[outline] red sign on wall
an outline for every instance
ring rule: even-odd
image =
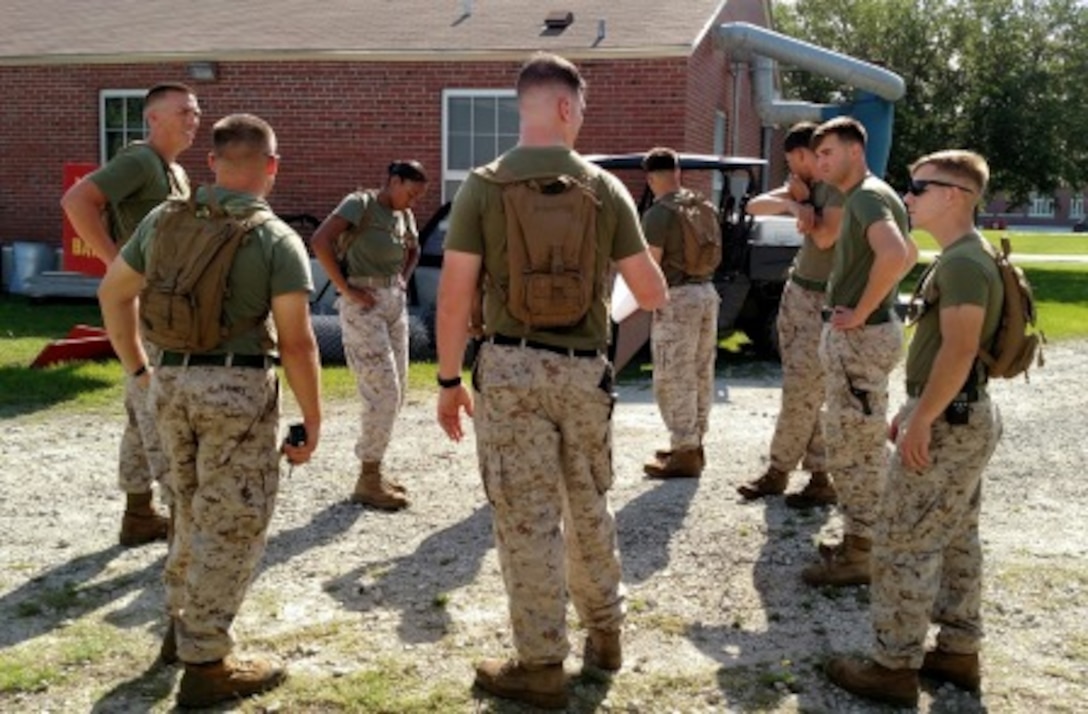
[[[62,269],[66,271],[72,271],[91,276],[104,276],[107,266],[95,255],[93,251],[78,235],[65,214],[63,221],[63,262]],[[63,187],[62,191],[66,191],[78,181],[98,168],[97,164],[72,162],[64,164],[63,173]]]

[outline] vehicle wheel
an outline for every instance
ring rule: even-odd
[[[779,337],[777,328],[778,302],[762,305],[757,317],[744,331],[752,343],[757,354],[762,359],[780,360],[779,345]]]
[[[321,360],[323,364],[345,364],[342,337],[342,333],[338,315],[311,315],[311,321]]]

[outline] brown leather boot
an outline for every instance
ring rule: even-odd
[[[828,585],[835,586],[870,584],[870,562],[871,540],[850,534],[844,536],[841,547],[837,549],[820,550],[823,562],[805,568],[802,572],[802,578],[805,583],[814,586]]]
[[[152,498],[151,492],[135,494],[127,494],[125,511],[122,520],[122,524],[119,536],[119,544],[124,547],[133,547],[156,541],[167,540],[169,531],[169,523],[168,519],[157,513],[151,504]]]
[[[165,665],[172,665],[178,662],[175,618],[169,617],[167,628],[160,648],[159,658],[159,662]]]
[[[409,502],[404,493],[396,490],[387,482],[383,479],[379,462],[363,462],[360,473],[351,498],[352,502],[359,503],[383,510],[392,511],[400,510],[408,506]]]
[[[777,495],[783,493],[788,483],[789,474],[770,465],[764,474],[754,480],[737,487],[737,492],[747,500],[753,500],[772,495]]]
[[[208,707],[218,703],[259,694],[270,690],[282,684],[286,678],[286,672],[282,665],[267,657],[254,657],[244,658],[229,656],[221,660],[198,664],[186,663],[176,699],[179,707],[196,708]]]
[[[654,460],[658,462],[664,462],[672,455],[673,451],[672,449],[657,449],[654,454]],[[704,446],[698,446],[698,454],[700,466],[700,469],[705,469],[706,464]]]
[[[798,509],[808,509],[819,506],[837,504],[837,494],[827,472],[821,471],[813,471],[809,481],[800,492],[787,495],[784,500],[787,507]]]
[[[622,652],[620,630],[602,630],[590,629],[587,633],[583,654],[584,666],[611,672],[618,671],[622,666]]]
[[[943,682],[948,682],[959,688],[975,693],[979,693],[981,680],[980,673],[979,653],[959,654],[935,650],[926,653],[919,673],[923,676]]]
[[[475,683],[480,689],[498,697],[520,701],[545,709],[565,709],[568,702],[565,674],[561,663],[535,666],[524,665],[516,660],[487,659],[477,664]]]
[[[890,669],[870,660],[860,661],[848,658],[834,658],[827,663],[825,670],[828,677],[834,684],[856,695],[900,706],[908,707],[917,705],[919,694],[919,679],[917,670],[909,669]]]
[[[673,451],[664,461],[652,461],[644,464],[644,473],[651,478],[698,478],[701,474],[703,467],[699,447]]]

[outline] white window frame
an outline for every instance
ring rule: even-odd
[[[453,169],[448,164],[450,136],[449,115],[450,99],[467,97],[485,99],[489,98],[502,99],[516,98],[516,91],[512,89],[497,89],[491,88],[471,89],[462,88],[458,89],[444,89],[442,93],[442,174],[441,179],[442,201],[452,201],[453,195],[446,195],[446,184],[451,181],[464,181],[471,171],[471,167],[467,169]]]
[[[1069,208],[1069,219],[1081,219],[1085,217],[1085,198],[1083,194],[1075,194],[1070,197]]]
[[[108,147],[106,119],[106,105],[108,100],[120,99],[124,100],[127,107],[127,100],[131,98],[138,98],[142,100],[146,97],[147,89],[104,89],[99,91],[99,119],[100,161],[103,165],[112,157],[108,156]],[[148,131],[146,120],[141,116],[142,133],[137,137],[134,131],[130,132],[126,116],[125,126],[121,130],[124,138],[123,145],[127,144],[132,140],[145,138]]]
[[[1027,216],[1035,218],[1053,218],[1055,215],[1055,200],[1053,196],[1046,196],[1032,192],[1029,197]]]

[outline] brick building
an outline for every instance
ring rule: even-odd
[[[770,0],[685,0],[668,4],[653,0],[567,0],[545,5],[529,0],[333,0],[303,4],[289,0],[239,1],[98,0],[88,4],[61,0],[19,1],[0,24],[0,90],[4,96],[0,145],[0,242],[27,240],[60,243],[62,170],[65,162],[102,162],[126,141],[142,136],[142,93],[160,81],[186,81],[197,91],[205,119],[193,148],[180,157],[195,183],[212,179],[205,160],[213,121],[229,112],[248,111],[266,118],[278,132],[283,165],[271,203],[281,214],[308,213],[323,218],[347,192],[359,185],[377,185],[392,158],[420,159],[432,174],[432,188],[416,212],[423,219],[451,195],[471,167],[488,160],[517,141],[517,120],[512,87],[518,66],[533,49],[553,50],[580,64],[589,84],[588,112],[578,148],[585,152],[627,152],[661,144],[687,151],[759,155],[761,130],[751,102],[747,66],[735,72],[712,32],[719,23],[737,21],[769,26]],[[572,22],[545,23],[550,14]]]

